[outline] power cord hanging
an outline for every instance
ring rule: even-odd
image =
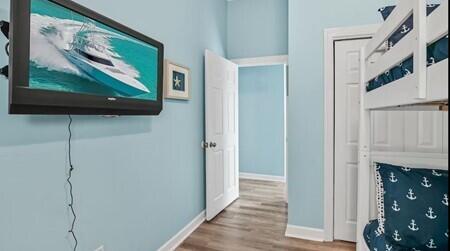
[[[69,119],[68,130],[69,134],[68,145],[68,149],[69,167],[70,165],[69,174],[67,180],[68,185],[69,183],[70,197],[70,202],[69,207],[72,213],[73,217],[72,223],[69,232],[72,236],[74,240],[75,244],[72,251],[76,251],[78,244],[78,240],[76,236],[74,231],[77,218],[74,208],[73,182],[71,182],[73,171],[75,170],[72,161],[72,145],[71,147],[72,141],[72,128],[71,128],[73,121],[73,119],[71,115],[69,115]]]

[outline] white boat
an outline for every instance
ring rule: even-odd
[[[105,53],[106,49],[100,45],[96,44],[95,41],[87,41],[86,37],[84,37],[84,33],[93,32],[89,30],[89,25],[83,25],[79,32],[75,34],[71,47],[63,52],[67,59],[78,68],[78,69],[103,85],[111,88],[125,96],[135,96],[150,93],[150,90],[143,84],[134,78],[129,76],[114,65],[109,55]]]

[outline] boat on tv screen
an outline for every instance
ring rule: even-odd
[[[158,97],[158,49],[155,47],[117,30],[92,19],[86,17],[55,3],[45,0],[32,0],[31,3],[29,88],[34,89],[120,98],[128,98],[151,101],[156,101]]]

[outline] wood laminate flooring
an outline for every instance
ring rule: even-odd
[[[311,251],[355,251],[355,245],[350,243],[343,242],[323,243],[308,241],[284,237],[287,223],[287,206],[284,200],[284,191],[285,187],[283,183],[241,179],[240,188],[240,198],[218,216],[212,222],[206,222],[199,227],[176,251],[276,251],[280,250]]]

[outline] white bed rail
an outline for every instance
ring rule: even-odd
[[[443,0],[441,6],[436,9],[431,15],[427,17],[427,5],[425,0],[400,0],[397,6],[372,39],[363,49],[365,54],[364,60],[365,72],[363,82],[368,83],[411,57],[414,57],[414,73],[401,79],[368,93],[366,108],[371,109],[380,109],[411,104],[416,104],[439,101],[448,99],[448,94],[444,95],[441,93],[448,90],[448,71],[440,71],[443,66],[437,67],[441,76],[436,83],[437,76],[427,76],[438,71],[432,68],[430,73],[427,64],[427,46],[448,34],[448,0]],[[372,62],[373,57],[392,35],[401,28],[404,22],[413,15],[414,24],[414,28],[392,48],[382,55],[380,55],[376,61]],[[440,94],[436,96],[429,95],[430,85],[437,86],[438,91],[432,90],[431,94]],[[439,64],[448,64],[448,58]]]
[[[449,5],[448,0],[444,0],[441,6],[432,13],[427,19],[427,43],[430,44],[435,42],[439,39],[447,35],[448,33],[448,22],[449,20],[448,15],[448,11]]]

